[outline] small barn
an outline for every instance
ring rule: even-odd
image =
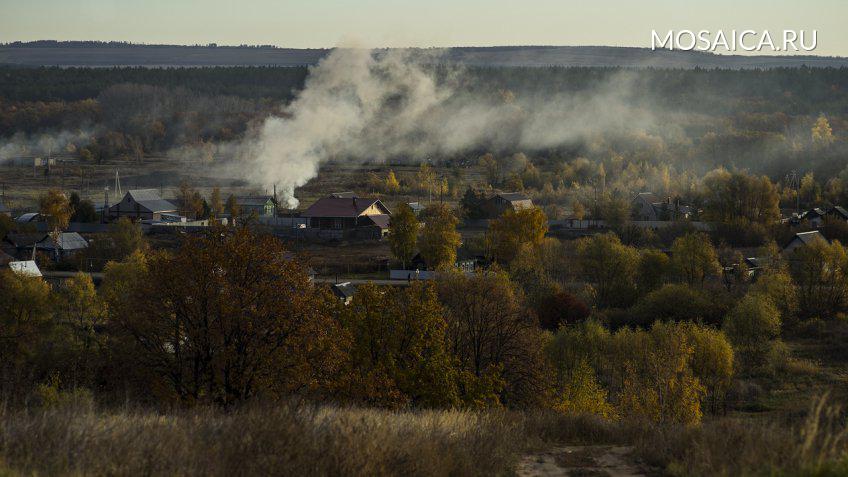
[[[355,293],[356,289],[355,285],[349,282],[342,282],[331,285],[331,290],[334,295],[346,305],[348,305],[352,299]]]
[[[138,190],[129,190],[120,201],[108,208],[110,220],[116,220],[122,217],[127,217],[135,221],[142,220],[148,220],[161,221],[163,214],[177,214],[179,208],[172,203],[162,198],[156,189],[142,189]]]

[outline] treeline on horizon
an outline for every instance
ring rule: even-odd
[[[464,68],[466,88],[507,89],[517,94],[559,94],[588,90],[618,74],[629,73],[633,89],[651,95],[650,100],[661,100],[667,105],[684,106],[704,113],[749,112],[782,112],[791,114],[845,113],[848,109],[848,75],[845,68],[782,68],[747,70],[715,69],[677,69],[606,67],[524,67],[470,66]],[[143,67],[81,68],[0,66],[0,99],[5,102],[44,101],[75,101],[95,98],[109,86],[126,83],[176,88],[186,88],[200,94],[215,95],[221,94],[252,98],[290,100],[303,85],[310,69],[305,66],[238,66],[151,68]],[[443,75],[448,66],[436,66],[437,74]],[[703,101],[705,95],[722,101]]]

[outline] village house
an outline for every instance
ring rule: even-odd
[[[519,211],[519,210],[528,209],[533,207],[533,203],[531,199],[523,193],[513,192],[501,192],[494,195],[487,200],[486,208],[490,218],[497,218],[508,210]]]
[[[663,200],[659,199],[653,192],[641,192],[635,196],[631,204],[632,218],[637,221],[671,221],[691,218],[692,211],[691,207],[686,205],[681,204],[679,199],[672,200],[670,196]]]
[[[161,221],[165,215],[176,215],[178,211],[178,207],[166,200],[162,199],[158,191],[154,189],[141,189],[139,190],[131,190],[126,193],[121,201],[108,208],[108,216],[110,220],[116,220],[122,217],[126,217],[135,221],[146,220]]]
[[[340,238],[346,234],[354,235],[361,238],[381,238],[388,230],[391,213],[387,207],[378,199],[353,197],[335,197],[331,196],[319,199],[302,213],[301,217],[307,218],[309,228],[325,231],[335,231]]]
[[[331,285],[331,291],[344,305],[348,305],[351,301],[355,293],[356,289],[355,285],[349,282],[343,282]]]
[[[807,246],[818,241],[822,241],[828,243],[827,239],[818,231],[810,231],[804,232],[796,233],[792,239],[783,247],[782,252],[785,254],[791,254],[798,248]]]
[[[273,196],[267,195],[263,195],[259,196],[239,196],[235,198],[242,216],[249,216],[254,214],[258,217],[273,217],[275,214],[276,205]]]
[[[826,213],[823,209],[819,208],[814,208],[804,212],[801,216],[801,221],[807,221],[811,227],[818,228],[823,225]]]
[[[16,256],[22,259],[32,257],[33,251],[39,251],[48,255],[52,260],[57,261],[71,257],[80,251],[88,247],[88,242],[79,234],[75,232],[63,232],[55,236],[49,233],[9,233],[4,239],[5,242],[14,248]]]
[[[88,243],[79,233],[73,232],[63,232],[55,236],[52,234],[48,234],[36,244],[36,250],[43,251],[55,261],[60,261],[71,257],[88,247]]]

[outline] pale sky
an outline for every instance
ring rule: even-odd
[[[327,0],[122,0],[0,0],[0,42],[43,39],[72,40],[117,40],[145,43],[192,44],[218,43],[222,45],[253,44],[272,44],[285,47],[330,47],[339,45],[443,47],[448,46],[534,45],[583,45],[650,46],[651,30],[745,30],[781,32],[785,29],[818,31],[818,47],[812,54],[848,56],[848,0],[630,0]]]

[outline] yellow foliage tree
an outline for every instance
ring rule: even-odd
[[[489,239],[491,243],[493,255],[496,261],[507,265],[515,258],[522,246],[526,244],[535,247],[539,246],[542,242],[548,229],[547,218],[542,210],[537,207],[533,207],[516,211],[512,209],[508,209],[497,219],[491,222],[489,226]]]

